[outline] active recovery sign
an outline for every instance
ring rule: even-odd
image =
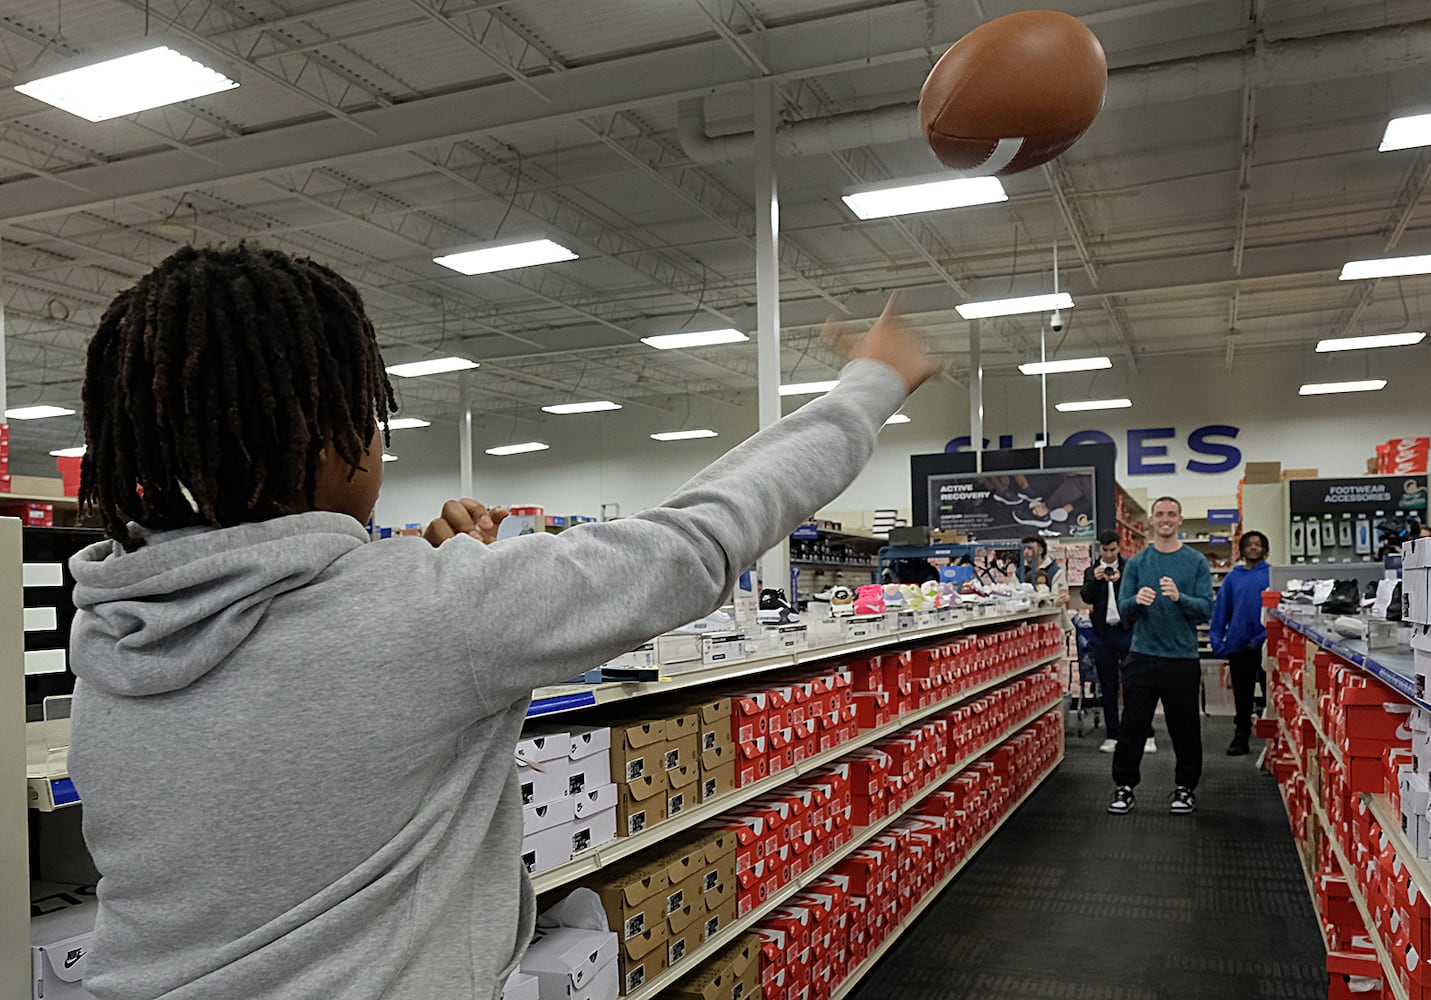
[[[1238,437],[1241,428],[1231,425],[1209,424],[1197,428],[1187,435],[1187,449],[1202,457],[1189,459],[1184,466],[1187,471],[1204,474],[1215,474],[1235,471],[1242,465],[1243,457],[1239,448],[1230,442]],[[1126,433],[1126,471],[1128,475],[1168,475],[1178,472],[1176,463],[1168,457],[1168,442],[1179,438],[1174,427],[1130,428]],[[1089,429],[1073,432],[1061,443],[1065,446],[1099,443],[1119,444],[1109,432]],[[968,450],[973,446],[971,437],[967,435],[951,439],[945,446],[946,453]],[[997,447],[1002,449],[1014,448],[1014,435],[999,435]],[[1037,435],[1035,447],[1042,444],[1042,435]],[[986,450],[992,446],[987,437],[983,442]]]

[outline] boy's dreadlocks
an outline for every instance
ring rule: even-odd
[[[126,530],[130,521],[158,530],[205,524],[220,528],[312,509],[318,453],[326,446],[357,472],[377,421],[387,442],[387,417],[396,407],[374,332],[357,291],[337,273],[311,260],[241,244],[236,247],[179,250],[110,304],[89,347],[83,395],[87,450],[82,463],[81,506],[100,515],[107,534],[131,550],[143,543]]]

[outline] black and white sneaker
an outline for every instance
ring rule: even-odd
[[[775,589],[764,589],[761,593],[757,613],[757,623],[769,625],[784,625],[800,622],[799,616],[789,603],[783,590]]]
[[[1125,814],[1132,811],[1135,806],[1135,798],[1132,786],[1121,785],[1116,787],[1112,798],[1107,808],[1108,812],[1114,814]]]
[[[1193,790],[1185,786],[1177,786],[1172,794],[1169,806],[1169,812],[1175,814],[1189,814],[1196,811],[1196,802]]]

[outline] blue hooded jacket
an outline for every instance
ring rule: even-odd
[[[1270,586],[1270,566],[1265,560],[1250,570],[1241,562],[1226,575],[1218,591],[1210,625],[1210,643],[1214,654],[1221,657],[1261,647],[1265,640],[1266,632],[1261,620],[1261,593]]]

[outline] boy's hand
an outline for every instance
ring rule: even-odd
[[[1180,594],[1176,584],[1171,577],[1166,576],[1160,579],[1160,583],[1162,594],[1175,602],[1179,600]]]
[[[495,541],[499,524],[508,514],[507,509],[500,506],[488,508],[473,499],[464,498],[460,500],[448,500],[443,507],[442,516],[431,521],[422,535],[432,545],[436,547],[459,534],[468,535],[486,544]]]
[[[1146,607],[1150,606],[1155,602],[1157,595],[1151,587],[1144,586],[1138,591],[1135,598],[1136,603]]]
[[[834,320],[827,322],[822,332],[822,339],[846,360],[868,358],[884,363],[896,371],[904,380],[907,390],[911,393],[926,381],[941,371],[942,365],[930,357],[925,341],[899,317],[897,296],[891,296],[883,312],[868,332],[861,337],[845,331]]]

